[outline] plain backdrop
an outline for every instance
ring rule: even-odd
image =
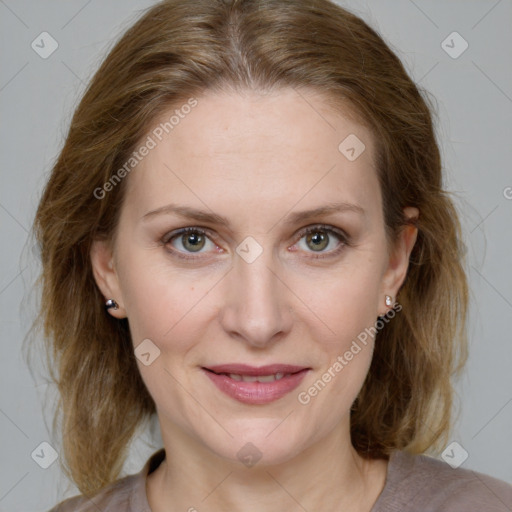
[[[437,128],[442,149],[447,188],[455,194],[462,219],[469,260],[468,271],[471,285],[470,358],[463,378],[456,384],[461,413],[451,437],[469,454],[462,466],[512,482],[512,338],[510,328],[512,317],[512,275],[510,268],[512,245],[512,29],[512,0],[381,0],[377,1],[339,1],[375,27],[398,54],[412,77],[437,99],[439,122]],[[30,373],[22,357],[21,344],[36,310],[30,293],[39,268],[29,234],[37,202],[51,166],[62,145],[73,110],[88,81],[115,40],[153,2],[149,0],[17,0],[0,0],[0,141],[2,157],[0,167],[0,328],[1,342],[0,373],[3,381],[0,390],[0,511],[43,512],[77,491],[62,475],[57,461],[44,470],[30,456],[44,441],[58,447],[50,432],[52,390],[43,372]],[[133,445],[124,473],[138,472],[149,455],[162,445],[155,422],[152,429],[142,432]],[[44,60],[30,45],[45,31],[58,43],[57,50]],[[53,44],[46,34],[46,50]]]

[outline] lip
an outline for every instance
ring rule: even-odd
[[[232,363],[232,364],[217,365],[205,367],[208,370],[210,370],[216,373],[225,373],[238,374],[250,376],[257,376],[268,375],[278,373],[295,373],[305,369],[307,367],[287,364],[274,364],[257,367],[241,364]]]
[[[201,368],[203,372],[218,389],[235,400],[247,404],[256,405],[266,404],[277,400],[283,397],[294,389],[298,387],[301,382],[310,369],[306,367],[286,364],[275,364],[258,367],[240,364],[227,364]],[[247,376],[261,376],[274,374],[279,373],[289,374],[276,381],[268,382],[247,382],[234,380],[228,375],[220,375],[223,374],[235,374]]]

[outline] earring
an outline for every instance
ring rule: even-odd
[[[385,302],[386,306],[392,306],[393,300],[391,296],[387,295],[385,297]]]
[[[119,307],[117,303],[114,299],[108,299],[105,303],[105,309],[107,310],[112,309],[116,310],[120,308]]]

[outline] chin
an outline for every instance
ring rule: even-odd
[[[222,439],[209,439],[205,444],[214,452],[221,457],[230,461],[250,467],[257,465],[274,466],[290,461],[308,446],[303,428],[296,432],[289,427],[283,419],[286,415],[281,418],[252,419],[240,420],[235,423],[225,423],[225,427],[233,437],[226,434]]]

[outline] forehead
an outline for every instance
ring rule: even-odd
[[[374,164],[374,142],[370,131],[350,116],[336,111],[319,93],[289,88],[266,94],[253,91],[241,93],[206,93],[196,97],[197,102],[193,108],[184,108],[186,101],[172,107],[155,120],[150,131],[143,140],[153,139],[154,146],[129,175],[126,202],[135,215],[143,215],[146,211],[181,199],[188,204],[210,208],[228,206],[235,202],[248,210],[256,208],[263,203],[281,205],[282,209],[289,209],[300,200],[302,207],[317,206],[319,202],[350,201],[375,207],[380,205],[380,192]]]

